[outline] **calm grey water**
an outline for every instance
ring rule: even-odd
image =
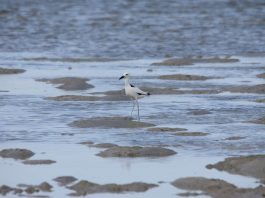
[[[265,36],[265,4],[263,0],[219,0],[215,1],[207,0],[168,0],[164,1],[156,0],[119,0],[111,1],[101,0],[67,1],[59,0],[55,1],[51,0],[42,1],[28,0],[1,0],[0,5],[0,52],[25,52],[44,53],[56,56],[75,56],[129,58],[139,58],[173,56],[200,55],[219,55],[226,54],[238,55],[251,52],[264,52]]]

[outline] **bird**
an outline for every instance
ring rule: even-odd
[[[131,98],[133,103],[133,108],[131,112],[131,117],[134,110],[135,104],[135,103],[137,104],[138,114],[138,121],[140,121],[139,106],[138,99],[143,98],[145,96],[149,96],[150,94],[151,93],[140,90],[138,87],[136,87],[129,82],[130,76],[128,72],[125,72],[119,79],[119,80],[124,79],[125,81],[125,94]]]

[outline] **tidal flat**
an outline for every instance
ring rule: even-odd
[[[2,116],[0,120],[0,169],[2,173],[0,177],[0,193],[7,197],[35,195],[53,197],[76,196],[86,195],[90,197],[110,197],[172,197],[189,195],[191,197],[218,197],[223,187],[230,190],[238,196],[253,195],[260,197],[264,189],[264,178],[257,177],[250,169],[264,170],[263,157],[265,153],[264,135],[265,124],[261,121],[265,114],[264,103],[260,102],[265,98],[263,88],[253,92],[250,88],[264,85],[264,79],[256,76],[265,72],[265,57],[235,56],[236,62],[201,62],[175,67],[164,65],[151,65],[157,62],[163,63],[164,59],[116,60],[95,62],[87,61],[57,61],[43,62],[30,54],[14,59],[2,59],[2,65],[12,65],[12,69],[26,70],[22,73],[4,74],[0,76],[1,87],[0,98],[0,108]],[[137,122],[137,110],[131,116],[132,102],[124,94],[124,82],[117,80],[126,71],[130,72],[132,83],[151,93],[151,95],[139,100],[141,121]],[[37,79],[89,79],[89,89],[60,89],[61,84],[44,83]],[[237,167],[241,171],[217,167],[218,163],[229,162],[229,157],[244,159],[243,168]],[[182,74],[210,77],[205,80],[183,79],[159,79],[160,76]],[[194,186],[197,180],[203,181],[201,186]],[[208,190],[209,186],[214,185],[218,190]]]

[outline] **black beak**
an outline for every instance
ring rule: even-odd
[[[124,78],[126,76],[122,76],[118,79],[120,80]]]

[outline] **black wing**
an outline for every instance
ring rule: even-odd
[[[136,87],[134,85],[130,84],[131,87]]]

